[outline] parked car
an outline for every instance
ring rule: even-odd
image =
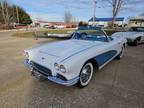
[[[55,27],[54,26],[44,25],[43,27],[47,29],[55,29]]]
[[[139,43],[144,41],[144,27],[132,27],[126,32],[118,32],[113,34],[112,36],[122,37],[120,36],[122,36],[126,38],[128,42],[129,43],[133,43],[137,46]]]
[[[66,25],[55,25],[54,27],[57,29],[62,29],[66,28]]]
[[[58,42],[55,42],[46,44],[31,48],[25,49],[24,52],[25,57],[24,64],[31,69],[32,75],[40,79],[43,78],[47,78],[47,79],[56,83],[68,86],[71,86],[76,84],[80,87],[84,87],[87,86],[92,78],[94,71],[94,69],[101,69],[108,63],[115,58],[121,59],[123,56],[123,52],[126,45],[126,39],[122,38],[112,37],[107,36],[101,28],[97,27],[88,26],[80,28],[73,33],[73,35],[71,39]]]

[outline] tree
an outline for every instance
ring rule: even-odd
[[[72,14],[68,11],[66,11],[64,15],[64,22],[67,23],[73,22],[73,18]]]
[[[1,4],[0,7],[0,12],[2,17],[0,18],[3,19],[2,22],[3,20],[6,25],[8,21],[7,20],[8,15],[7,17],[8,13],[8,12],[6,8],[7,8],[7,1],[3,0],[5,1],[1,1],[0,4]]]
[[[31,24],[32,22],[31,18],[30,17],[26,11],[20,7],[15,5],[11,5],[7,0],[1,0],[0,3],[0,22],[6,25],[7,26],[9,26],[14,23],[27,24]]]
[[[78,25],[79,26],[87,26],[88,24],[88,23],[81,21],[80,21]]]
[[[112,6],[112,24],[111,22],[112,26],[113,27],[114,27],[114,23],[118,14],[120,11],[125,2],[125,0],[103,0],[106,1]]]
[[[19,24],[31,24],[32,22],[31,18],[30,18],[29,14],[27,14],[25,10],[17,6],[17,8],[15,5],[15,13],[14,11],[15,15],[14,16],[16,17],[15,20],[15,22],[19,23],[17,22],[21,23]],[[16,10],[17,12],[16,7],[18,10],[18,12],[19,16],[18,14],[19,20],[19,21],[17,20],[17,14]]]
[[[7,26],[9,26],[13,21],[13,9],[9,2],[6,1],[8,0],[4,0],[0,2],[0,9],[1,17],[0,16],[1,21],[0,19],[1,23],[3,23]]]

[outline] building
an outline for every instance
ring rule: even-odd
[[[112,18],[94,18],[94,23],[93,21],[93,17],[88,21],[89,25],[90,25],[94,24],[102,27],[108,27],[108,25],[112,22]],[[124,21],[124,17],[118,17],[117,19],[116,17],[115,24],[115,25],[122,26]]]
[[[57,22],[51,22],[38,20],[34,20],[36,21],[33,21],[33,26],[38,27],[45,27],[45,26],[49,27],[62,28],[75,28],[77,25],[73,23]]]
[[[129,19],[127,27],[128,26],[129,27],[142,26],[144,27],[144,16],[140,16],[138,17],[134,17]]]

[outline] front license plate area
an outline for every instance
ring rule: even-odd
[[[36,79],[41,80],[46,80],[46,77],[45,77],[40,73],[36,70],[33,70],[32,73],[32,77],[33,75]]]

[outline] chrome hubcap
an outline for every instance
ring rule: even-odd
[[[124,57],[123,56],[123,49],[124,51],[123,47],[120,55],[120,58]]]
[[[86,86],[90,81],[92,77],[93,73],[93,65],[90,63],[89,63],[85,65],[82,70],[80,76],[80,81],[83,86]]]

